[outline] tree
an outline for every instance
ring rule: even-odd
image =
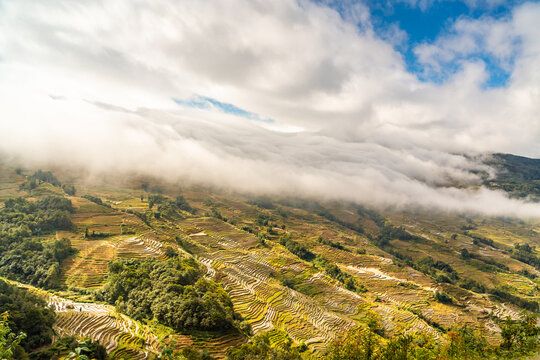
[[[399,337],[395,339],[390,340],[385,348],[382,352],[382,360],[407,360],[411,359],[413,337],[409,335],[405,335]]]
[[[249,343],[241,345],[240,347],[230,348],[227,352],[227,360],[301,360],[302,358],[297,348],[292,348],[290,340],[279,346],[271,346],[270,335],[267,333],[252,337]]]
[[[0,315],[0,359],[12,359],[20,343],[26,336],[24,333],[14,334],[11,330],[8,324],[8,313],[6,312]]]
[[[182,195],[180,195],[176,197],[175,204],[180,210],[182,210],[193,213],[193,209]]]
[[[258,236],[258,240],[261,245],[264,246],[266,245],[266,237],[264,233],[260,233]]]
[[[68,195],[74,196],[76,194],[76,190],[74,186],[73,185],[69,185],[63,184],[62,187],[63,191]]]
[[[490,350],[489,345],[485,338],[476,334],[474,329],[465,325],[452,331],[447,332],[451,342],[447,345],[446,352],[451,358],[460,359],[482,359],[486,358]]]
[[[78,340],[75,348],[68,355],[67,359],[80,360],[103,360],[107,359],[107,355],[105,347],[101,345],[97,342],[93,342],[90,338],[86,338],[82,340]]]
[[[447,304],[451,304],[453,303],[453,299],[446,293],[441,291],[436,291],[435,296],[435,300],[442,303]]]
[[[165,255],[169,258],[177,257],[178,256],[178,252],[172,247],[171,246],[167,246],[166,248]]]
[[[350,360],[354,359],[361,360],[374,360],[379,358],[380,350],[380,337],[369,329],[357,329],[350,332],[343,337],[332,342],[327,351],[325,359],[330,360]]]
[[[522,319],[517,321],[512,320],[508,317],[501,325],[501,336],[503,340],[500,346],[501,348],[510,352],[519,352],[526,353],[530,351],[535,351],[538,345],[538,336],[540,333],[540,329],[537,325],[537,317],[535,314],[523,312]]]
[[[160,204],[164,203],[167,199],[166,197],[160,194],[153,194],[148,196],[148,208],[151,209],[156,204]]]

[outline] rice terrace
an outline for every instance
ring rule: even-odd
[[[203,0],[40,0],[0,0],[0,360],[540,360],[540,31],[540,2],[533,0]]]
[[[45,218],[23,244],[42,244],[31,253],[7,250],[2,260],[2,270],[8,285],[22,288],[41,299],[55,312],[54,338],[73,336],[90,339],[103,345],[112,359],[145,359],[160,356],[164,349],[196,349],[216,358],[225,358],[228,350],[249,342],[249,336],[268,336],[269,346],[293,349],[300,354],[324,354],[330,344],[348,332],[364,327],[383,333],[385,337],[422,335],[442,347],[452,341],[448,334],[459,325],[472,330],[488,344],[501,343],[505,321],[521,321],[523,309],[538,312],[538,288],[535,264],[521,258],[512,243],[521,243],[526,235],[531,247],[540,241],[539,223],[499,218],[480,218],[400,212],[379,213],[351,204],[333,202],[322,204],[313,201],[257,198],[199,188],[182,188],[165,184],[153,185],[159,193],[145,191],[149,183],[142,181],[113,186],[73,184],[78,193],[68,194],[60,187],[40,179],[32,190],[22,190],[34,177],[55,176],[49,172],[30,173],[3,166],[1,195],[4,202],[2,211],[6,229],[15,224],[12,220],[17,206],[47,201],[71,206],[70,225],[58,230],[36,232],[51,218]],[[131,285],[114,283],[115,276],[130,276],[114,270],[114,266],[154,266],[160,263],[173,263],[182,258],[203,282],[211,282],[231,306],[232,321],[221,330],[215,331],[194,320],[185,321],[182,327],[159,317],[156,304],[137,304],[148,299],[111,297],[111,293],[128,286],[137,289],[137,283],[161,281],[168,267],[159,267],[160,274],[136,274]],[[56,282],[42,285],[26,270],[19,272],[13,261],[47,253],[48,246],[69,239],[71,254],[59,262]],[[157,288],[143,296],[150,297],[167,290]],[[185,282],[188,275],[182,275],[176,281]],[[41,289],[20,282],[41,285]]]

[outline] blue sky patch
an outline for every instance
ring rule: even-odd
[[[454,0],[427,0],[423,1],[404,0],[312,0],[317,3],[328,5],[347,18],[347,10],[354,4],[363,3],[370,11],[372,25],[377,34],[384,38],[391,26],[396,26],[406,33],[405,41],[395,45],[395,49],[402,54],[408,70],[416,75],[422,81],[441,83],[448,79],[451,75],[460,69],[460,60],[480,60],[485,63],[489,78],[483,86],[488,87],[500,87],[506,85],[510,76],[510,70],[500,66],[497,60],[492,58],[489,54],[476,54],[463,58],[457,57],[451,64],[445,64],[445,69],[440,73],[426,72],[423,64],[419,63],[417,56],[413,52],[415,46],[424,43],[432,43],[440,36],[447,34],[456,20],[462,17],[473,19],[488,17],[499,19],[510,15],[515,6],[525,2],[525,0],[509,0],[497,5],[490,4],[487,0],[468,1]]]
[[[178,104],[185,107],[201,109],[208,110],[216,109],[225,113],[245,118],[252,120],[265,122],[268,123],[272,123],[275,121],[268,118],[262,117],[258,114],[244,110],[234,105],[229,103],[225,103],[209,97],[195,95],[190,98],[186,100],[173,98],[173,100]]]

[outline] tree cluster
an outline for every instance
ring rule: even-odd
[[[330,246],[340,250],[349,251],[349,250],[344,247],[341,243],[337,242],[335,242],[329,239],[325,239],[321,236],[319,236],[317,240],[321,244]]]
[[[299,243],[291,239],[290,234],[284,234],[280,239],[280,244],[284,246],[292,253],[302,259],[308,261],[315,259],[315,254]]]
[[[512,248],[511,257],[518,260],[522,262],[530,265],[540,270],[540,258],[535,253],[535,247],[525,243],[523,244],[515,244],[513,250]]]
[[[15,354],[23,355],[25,352],[29,352],[44,345],[50,344],[54,333],[52,327],[55,320],[54,312],[48,308],[45,301],[26,290],[0,280],[0,314],[7,314],[7,320],[5,326],[7,325],[13,334],[24,333],[24,337],[20,342],[20,348],[16,346],[14,350]]]
[[[301,348],[291,346],[291,342],[287,341],[279,346],[272,346],[270,338],[268,333],[266,333],[253,337],[249,343],[241,345],[241,346],[229,349],[227,353],[227,360],[287,360],[302,360],[300,353]]]
[[[183,332],[191,330],[221,330],[237,328],[249,332],[239,315],[234,312],[232,303],[228,295],[220,285],[203,277],[203,272],[199,264],[192,258],[185,258],[173,257],[166,261],[158,261],[154,259],[148,259],[143,261],[135,260],[116,260],[110,263],[108,280],[104,288],[102,296],[108,302],[116,305],[119,310],[137,319],[150,319],[155,318],[160,322],[177,330]]]
[[[457,327],[447,332],[449,342],[442,343],[426,333],[417,332],[388,338],[376,320],[369,319],[367,327],[360,327],[352,330],[335,339],[328,347],[325,353],[310,354],[301,347],[295,347],[288,343],[276,345],[271,345],[269,334],[262,334],[251,339],[249,343],[228,350],[227,360],[252,360],[265,359],[312,360],[316,359],[329,360],[482,360],[486,359],[499,360],[522,359],[535,353],[539,350],[539,329],[536,317],[532,315],[524,315],[520,321],[507,320],[500,323],[503,341],[498,345],[490,345],[486,339],[468,326]]]
[[[111,205],[103,202],[103,201],[101,198],[86,194],[87,195],[80,196],[98,205],[104,206],[110,208],[111,208]]]
[[[94,341],[88,338],[78,339],[72,335],[68,337],[64,337],[57,340],[51,346],[47,348],[32,354],[32,360],[48,360],[73,359],[82,360],[86,359],[99,360],[105,360],[109,359],[106,348],[97,341]]]
[[[38,187],[42,183],[48,183],[56,187],[60,187],[67,194],[72,196],[75,195],[76,191],[75,187],[73,185],[63,184],[49,171],[37,170],[33,175],[27,176],[26,181],[19,186],[19,190],[25,190],[30,191]],[[16,172],[20,175],[21,174],[21,170],[17,168]]]
[[[54,288],[59,286],[60,272],[60,266],[63,260],[75,253],[68,238],[44,243],[33,237],[57,229],[69,229],[72,225],[69,213],[73,211],[72,203],[63,197],[47,196],[35,202],[30,202],[22,198],[14,198],[6,200],[4,206],[0,211],[0,274],[19,281],[46,288]]]

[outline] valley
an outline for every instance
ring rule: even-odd
[[[471,327],[494,345],[501,341],[501,321],[507,318],[519,320],[523,309],[538,311],[540,275],[533,262],[523,261],[514,244],[529,244],[533,250],[540,242],[540,221],[478,217],[417,211],[371,210],[353,204],[296,199],[252,197],[197,187],[185,187],[159,182],[151,185],[158,191],[146,191],[148,180],[131,180],[126,183],[95,185],[74,182],[77,194],[65,194],[61,188],[44,181],[30,191],[18,190],[27,180],[28,173],[17,174],[5,166],[2,170],[0,201],[19,196],[32,199],[48,196],[67,197],[74,208],[69,229],[53,231],[35,238],[44,243],[68,239],[76,252],[61,262],[59,287],[46,290],[20,284],[47,301],[56,314],[55,330],[58,336],[71,335],[86,337],[103,344],[112,359],[153,359],[168,347],[178,349],[194,347],[220,359],[226,357],[227,349],[246,343],[250,335],[269,334],[273,346],[289,343],[304,347],[307,355],[323,353],[329,344],[345,333],[377,319],[387,335],[424,334],[443,344],[449,341],[447,333],[458,325]],[[147,261],[167,262],[177,257],[195,259],[206,279],[222,284],[235,310],[251,328],[246,334],[234,329],[227,331],[188,331],[182,334],[151,319],[133,319],[103,301],[102,289],[106,288],[110,264],[114,261]]]

